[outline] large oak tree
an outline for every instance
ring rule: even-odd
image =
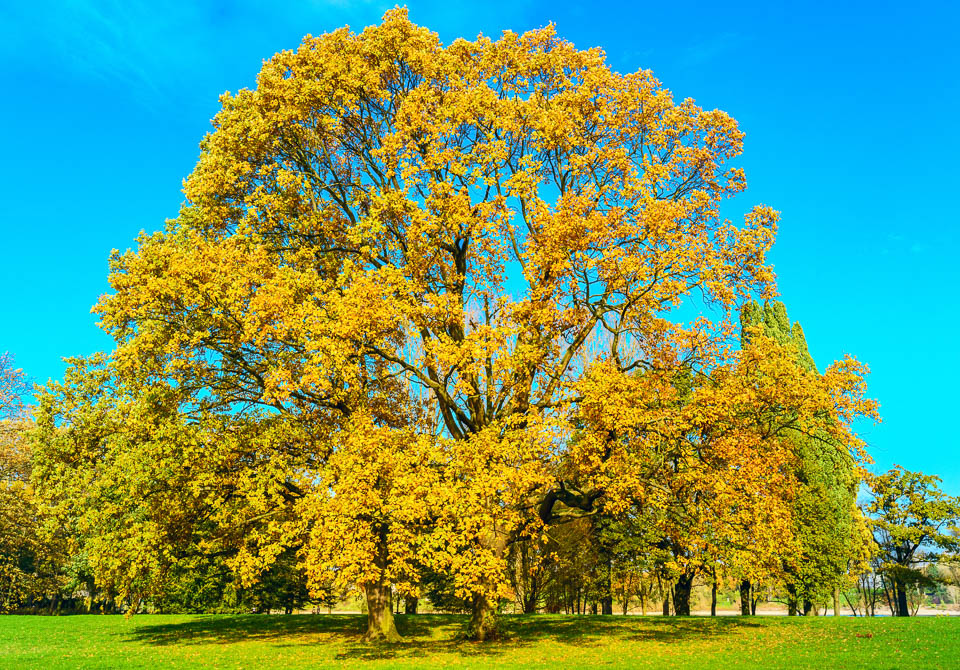
[[[723,502],[767,486],[782,457],[769,422],[751,419],[753,407],[789,406],[792,424],[833,431],[839,445],[856,453],[861,445],[847,427],[863,410],[861,369],[847,360],[812,384],[800,384],[791,362],[759,347],[740,358],[731,335],[737,306],[753,294],[771,295],[774,277],[764,258],[774,239],[777,214],[767,206],[750,209],[739,226],[720,217],[720,203],[746,188],[742,171],[726,163],[740,153],[743,135],[728,114],[674,99],[649,72],[615,73],[599,49],[579,50],[547,29],[444,44],[397,9],[360,34],[341,28],[266,61],[254,89],[226,95],[185,189],[188,203],[163,233],[142,236],[137,250],[112,257],[111,287],[97,307],[104,328],[117,339],[110,370],[130,388],[164,388],[189,422],[269,422],[292,432],[254,451],[276,484],[277,515],[237,567],[253,575],[287,546],[299,546],[309,567],[356,576],[369,597],[369,637],[394,637],[387,593],[424,562],[451,575],[458,595],[472,602],[471,637],[495,636],[497,599],[506,594],[508,546],[557,522],[606,510],[613,514],[663,490],[649,483],[673,473],[663,450],[709,453],[681,472]],[[756,519],[774,511],[759,493],[754,507],[717,504],[715,513]],[[694,301],[711,306],[713,319],[682,320],[675,310]],[[680,374],[701,380],[688,402],[674,402]],[[410,479],[419,471],[430,484],[428,496]],[[349,565],[331,565],[345,549]],[[369,445],[350,439],[360,429]],[[343,545],[344,528],[358,539]]]

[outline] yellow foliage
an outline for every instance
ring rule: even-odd
[[[739,358],[729,353],[732,313],[751,294],[773,295],[774,276],[766,260],[779,215],[766,205],[751,208],[740,226],[719,218],[720,202],[746,189],[743,171],[726,163],[741,152],[743,134],[729,114],[673,99],[648,70],[622,75],[609,68],[600,49],[579,50],[547,28],[445,45],[397,8],[359,34],[345,28],[305,41],[265,62],[254,89],[225,94],[197,166],[183,186],[188,203],[164,233],[140,238],[138,250],[112,256],[111,293],[96,307],[102,326],[118,340],[111,364],[124,383],[148,387],[162,383],[193,409],[218,416],[276,417],[277,433],[259,448],[272,454],[236,482],[253,506],[278,519],[248,531],[234,565],[251,580],[282,548],[299,544],[314,585],[389,581],[413,593],[417,564],[431,564],[454,572],[459,594],[484,600],[504,592],[506,546],[519,536],[534,536],[562,516],[622,510],[634,499],[663,508],[697,490],[703,509],[685,518],[691,537],[710,525],[709,542],[763,524],[770,530],[750,540],[767,551],[788,522],[780,502],[785,455],[772,425],[784,405],[799,429],[830,424],[838,442],[860,453],[849,424],[863,412],[861,368],[844,360],[820,379],[802,375],[760,344]],[[701,297],[719,317],[680,324],[675,309]],[[292,480],[298,493],[284,497],[263,482]],[[697,381],[685,391],[676,383],[681,374]],[[199,461],[216,457],[209,445],[194,456]]]

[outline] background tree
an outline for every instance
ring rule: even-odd
[[[23,370],[14,367],[14,358],[8,351],[0,355],[0,420],[10,420],[23,417],[25,409],[25,397],[29,391],[29,385]]]
[[[30,437],[34,425],[25,399],[31,389],[22,370],[14,367],[14,357],[3,353],[0,357],[0,612],[8,612],[27,607],[37,607],[45,600],[51,608],[59,603],[60,590],[64,583],[63,566],[65,559],[57,536],[45,528],[45,520],[38,507],[36,494],[32,481],[32,453]]]
[[[922,567],[938,563],[943,553],[960,551],[960,541],[957,536],[960,519],[960,498],[945,495],[938,486],[940,481],[938,477],[907,471],[899,465],[890,470],[869,480],[869,498],[866,508],[878,550],[877,572],[889,582],[892,592],[892,608],[898,616],[910,616],[908,589],[927,582]]]
[[[860,555],[862,536],[857,530],[860,513],[855,501],[862,476],[857,454],[851,452],[824,430],[811,431],[785,425],[780,431],[794,453],[793,529],[794,549],[784,553],[782,576],[791,613],[801,609],[806,613],[813,613],[836,594],[839,588],[846,584],[849,564]],[[741,313],[742,339],[747,342],[761,333],[790,355],[807,375],[819,375],[799,323],[790,324],[786,309],[782,302],[767,302],[762,305],[752,302],[746,304]]]
[[[115,362],[101,356],[71,361],[63,382],[51,384],[40,393],[35,440],[34,478],[43,496],[45,510],[67,531],[73,555],[82,556],[97,585],[136,610],[145,599],[168,603],[190,571],[210,572],[227,567],[236,575],[235,589],[248,587],[261,578],[296,539],[280,536],[291,516],[300,486],[307,486],[298,476],[297,450],[292,448],[293,430],[272,416],[254,422],[181,405],[179,391],[158,385],[147,389],[118,381]],[[284,450],[274,448],[282,433]]]

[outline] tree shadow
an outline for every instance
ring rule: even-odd
[[[581,647],[602,645],[605,639],[675,643],[697,639],[702,640],[733,634],[745,628],[760,628],[763,624],[754,619],[734,617],[661,617],[529,615],[503,617],[503,638],[494,642],[478,643],[463,640],[460,635],[468,618],[462,615],[397,615],[397,628],[406,641],[401,644],[363,643],[361,638],[365,628],[365,615],[320,614],[316,615],[279,615],[203,616],[183,622],[141,625],[126,636],[133,641],[154,645],[181,645],[230,644],[243,641],[262,641],[281,647],[314,645],[327,640],[338,642],[342,650],[334,658],[338,660],[376,660],[425,657],[436,654],[454,654],[466,657],[493,657],[512,649],[529,646],[545,640]]]
[[[360,638],[364,632],[365,616],[333,614],[311,615],[255,615],[201,615],[188,621],[173,623],[141,625],[128,635],[132,640],[153,645],[216,644],[230,644],[242,641],[261,641],[287,639],[292,642],[298,637],[306,635],[334,635]]]
[[[693,639],[703,640],[734,633],[740,629],[758,628],[764,625],[751,618],[727,617],[665,617],[651,616],[647,617],[610,615],[604,616],[548,616],[528,615],[514,618],[506,617],[509,631],[523,639],[545,639],[574,644],[600,643],[603,638],[616,638],[637,641],[681,642]]]

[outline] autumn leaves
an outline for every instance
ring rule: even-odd
[[[752,552],[773,552],[768,538],[788,532],[785,428],[827,431],[837,449],[863,456],[849,424],[873,408],[861,398],[861,371],[849,362],[823,375],[807,374],[762,336],[739,352],[733,337],[738,305],[753,295],[771,296],[774,277],[764,258],[775,237],[776,211],[757,206],[739,227],[719,218],[719,201],[746,188],[743,172],[725,163],[740,152],[742,135],[729,115],[673,100],[648,71],[622,76],[608,69],[599,50],[579,51],[547,29],[442,45],[434,34],[409,22],[405,10],[390,10],[381,24],[357,34],[342,28],[265,62],[254,90],[226,96],[185,190],[189,201],[164,233],[141,238],[138,249],[111,259],[112,292],[95,309],[117,346],[102,366],[121,398],[125,418],[108,437],[82,428],[87,407],[67,403],[70,382],[48,398],[50,440],[69,440],[85,458],[51,450],[51,479],[85,481],[120,467],[156,469],[167,458],[176,477],[124,491],[126,521],[149,541],[124,540],[125,560],[133,564],[149,555],[170,564],[182,553],[225,553],[244,581],[254,581],[284,551],[294,550],[315,592],[359,587],[368,597],[370,639],[397,637],[389,613],[391,592],[417,594],[421,568],[447,571],[474,609],[469,634],[479,640],[496,635],[496,605],[507,589],[506,560],[511,543],[542,537],[551,525],[579,516],[622,513],[639,503],[663,510],[698,494],[711,501],[655,522],[664,535],[708,538],[702,552],[732,565]],[[716,319],[682,324],[672,310],[692,297],[713,305]],[[184,492],[180,511],[161,510],[151,489],[169,484]]]

